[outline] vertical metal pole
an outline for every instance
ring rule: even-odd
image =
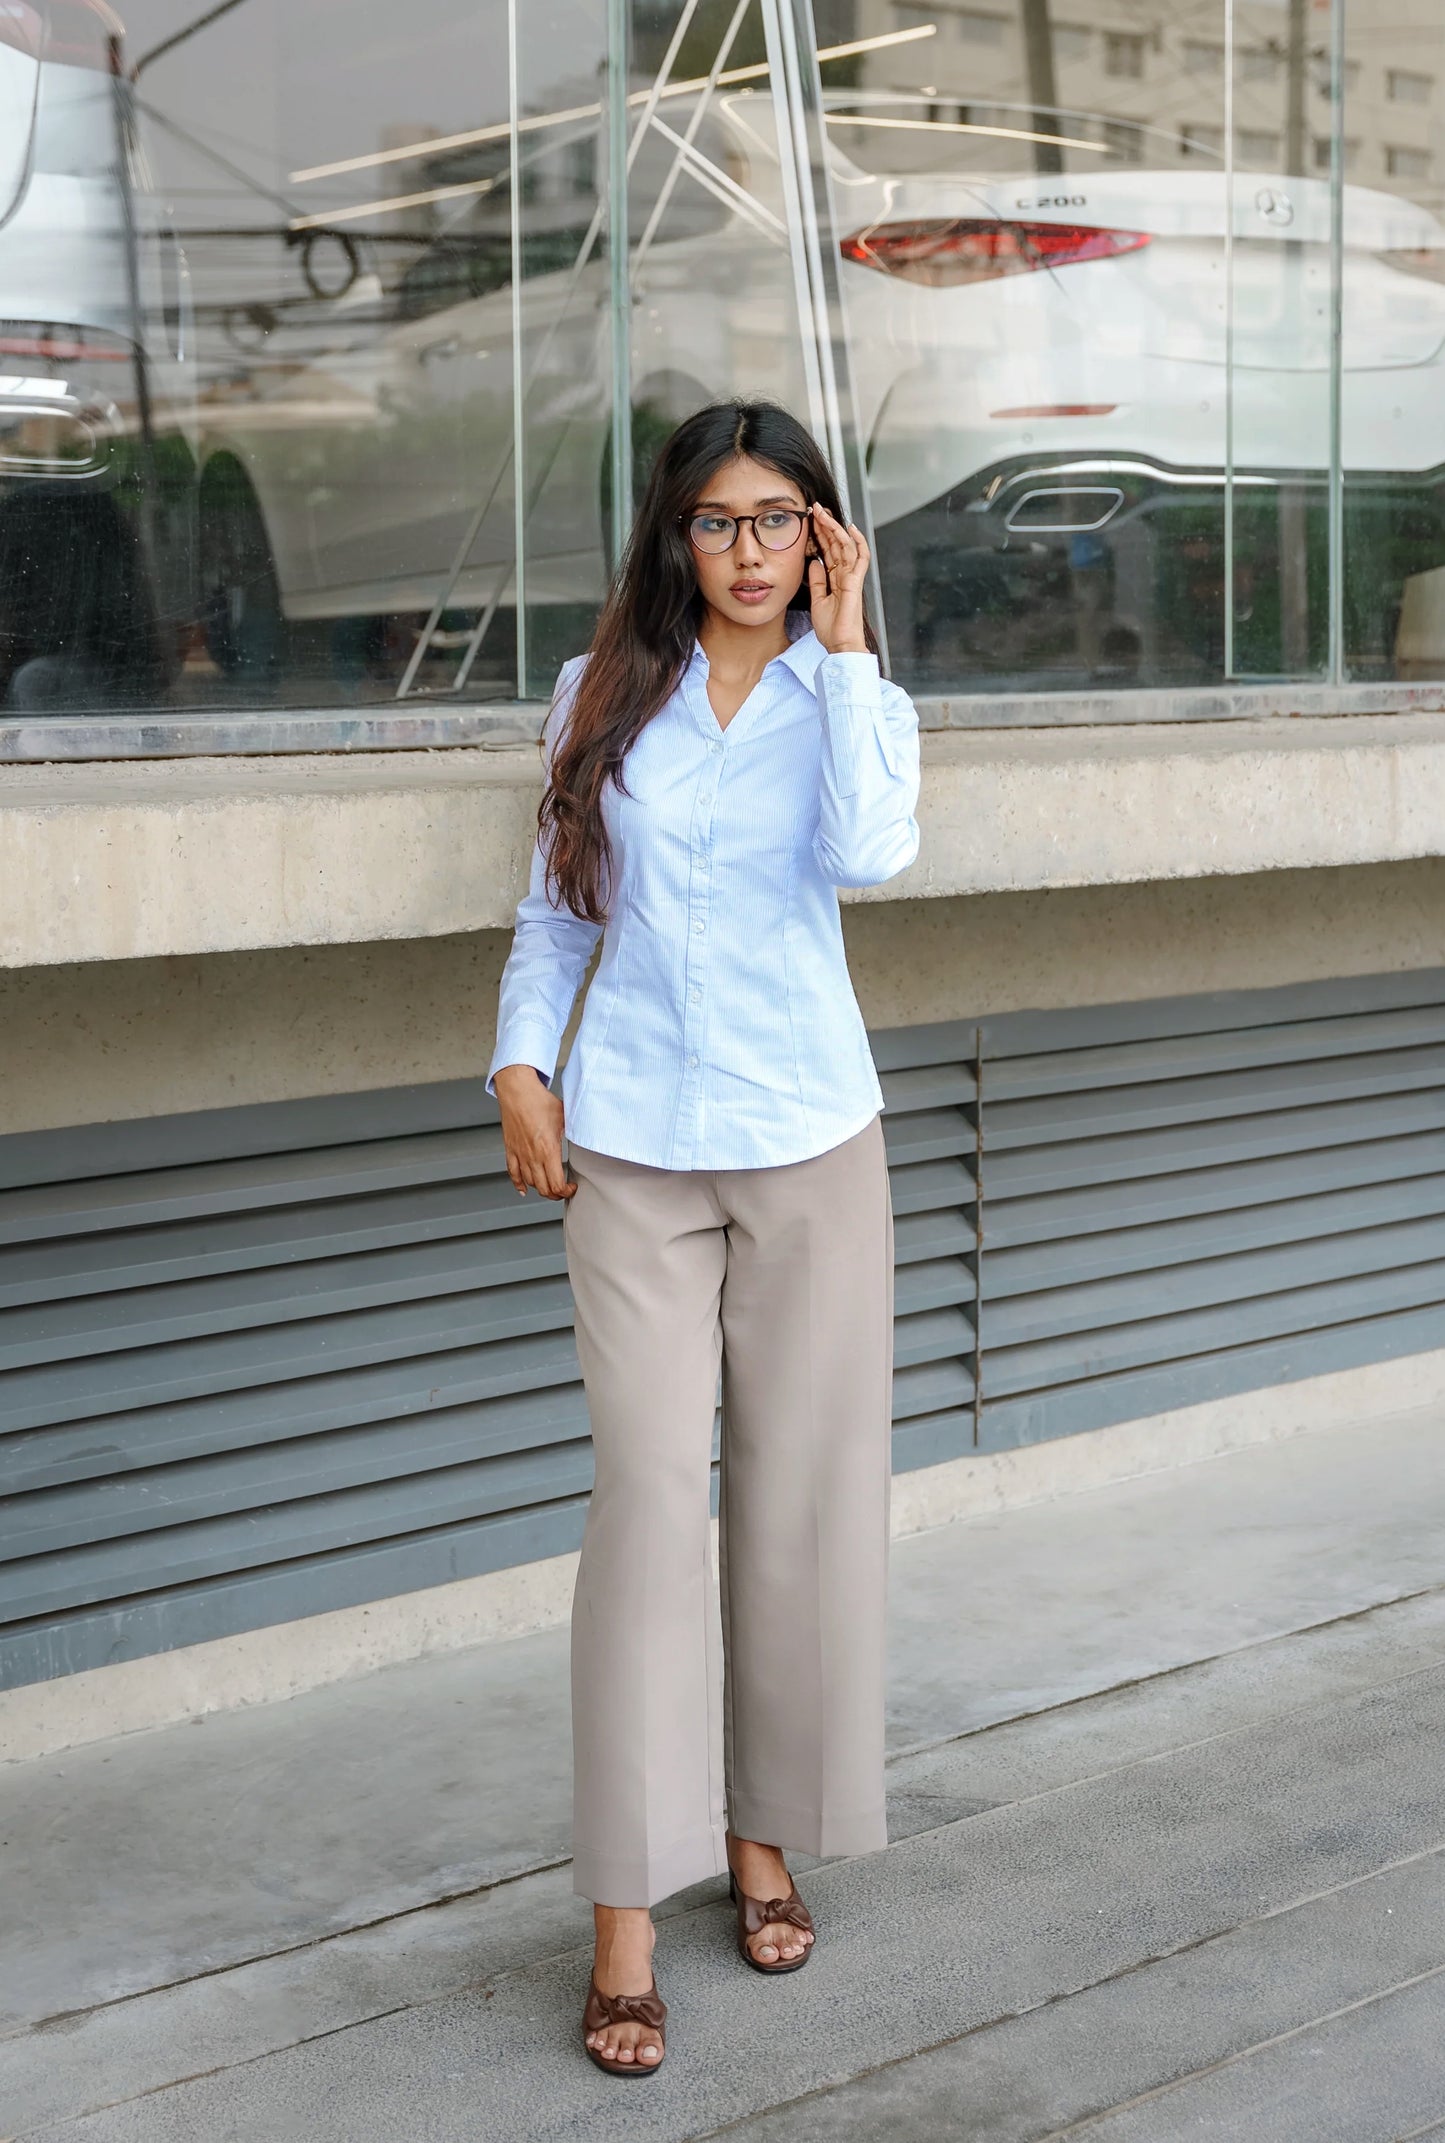
[[[526,517],[525,450],[525,382],[522,301],[523,259],[522,249],[519,72],[519,0],[508,0],[508,50],[510,233],[511,254],[514,529],[513,583],[515,606],[517,698],[527,698],[527,647],[525,557]]]
[[[611,524],[613,565],[620,563],[631,529],[633,514],[632,478],[631,309],[628,216],[628,108],[630,0],[608,0],[606,131],[611,363]]]
[[[1037,134],[1058,133],[1057,97],[1053,42],[1048,0],[1021,0],[1022,28],[1030,102],[1033,108],[1033,126]],[[1040,140],[1034,146],[1034,167],[1039,174],[1061,173],[1064,169],[1062,151],[1057,143]]]
[[[1328,680],[1334,685],[1345,681],[1344,606],[1345,541],[1343,443],[1343,322],[1345,135],[1345,0],[1332,0],[1330,55],[1330,279],[1330,369],[1328,519]]]
[[[1280,590],[1281,666],[1287,676],[1304,676],[1309,665],[1309,501],[1303,471],[1297,480],[1281,484],[1278,494],[1278,550]],[[1307,0],[1288,0],[1286,47],[1286,96],[1284,142],[1284,172],[1304,179],[1307,165],[1306,105],[1307,35]],[[1281,272],[1286,279],[1283,294],[1285,307],[1293,318],[1306,317],[1306,245],[1302,240],[1286,238],[1280,248]]]
[[[126,283],[137,412],[141,439],[148,456],[153,445],[154,428],[149,373],[147,331],[140,257],[140,241],[135,212],[131,160],[131,124],[126,102],[130,91],[123,64],[120,38],[114,35],[108,40],[117,197],[120,203]]]
[[[117,193],[120,205],[138,435],[139,492],[137,526],[147,579],[159,611],[162,607],[156,527],[157,479],[154,409],[151,387],[147,315],[133,186],[132,155],[132,117],[128,102],[132,88],[125,74],[120,36],[114,35],[108,40]]]
[[[781,163],[792,175],[791,190],[785,176],[784,193],[796,282],[800,283],[799,323],[804,339],[805,369],[811,342],[821,423],[812,426],[835,468],[850,517],[862,528],[873,555],[868,585],[885,668],[888,656],[881,583],[858,426],[858,414],[842,300],[837,251],[837,224],[827,153],[826,129],[811,0],[762,0]]]
[[[779,157],[779,173],[794,285],[795,311],[800,340],[809,427],[825,453],[830,451],[804,224],[803,194],[807,189],[800,172],[786,52],[783,39],[783,0],[761,0],[766,55]]]
[[[1284,147],[1284,171],[1290,175],[1306,176],[1308,150],[1306,100],[1308,56],[1308,0],[1288,0],[1286,39],[1286,93]]]
[[[1234,167],[1235,71],[1234,0],[1226,0],[1224,63],[1224,180],[1225,202],[1224,273],[1225,440],[1224,445],[1223,604],[1223,669],[1225,680],[1233,679],[1236,669],[1235,628],[1234,281],[1235,186]]]

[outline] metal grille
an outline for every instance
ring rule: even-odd
[[[555,1209],[514,1196],[504,1172],[494,1107],[473,1081],[0,1138],[0,1687],[457,1579],[576,1546],[592,1475]],[[893,1443],[899,1470],[1445,1342],[1445,971],[1273,991],[925,1026],[875,1034],[898,1237]]]
[[[982,1219],[979,1444],[992,1448],[1084,1429],[1445,1343],[1445,970],[1065,1013],[1012,1015],[981,1023]]]
[[[554,1207],[517,1199],[506,1177],[495,1109],[476,1081],[9,1137],[0,1153],[0,1687],[459,1578],[576,1546],[592,1477],[585,1408],[576,1362],[560,1220]],[[972,1231],[960,1207],[972,1190],[962,1152],[974,1143],[968,1072],[933,1061],[925,1041],[918,1071],[890,1074],[889,1149],[899,1201],[899,1400],[907,1464],[971,1435]]]

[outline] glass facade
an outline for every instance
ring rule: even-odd
[[[988,696],[1267,682],[1445,678],[1445,33],[1430,0],[1207,0],[1185,13],[1149,0],[414,0],[403,10],[361,0],[0,0],[0,712],[11,718],[175,709],[348,708],[546,698],[561,659],[585,645],[636,488],[668,427],[707,398],[748,391],[788,402],[832,452],[874,543],[891,670],[915,692],[985,705]]]

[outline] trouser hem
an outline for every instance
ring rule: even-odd
[[[728,1872],[725,1832],[719,1825],[652,1858],[620,1857],[583,1848],[573,1851],[573,1892],[597,1904],[618,1908],[648,1907],[695,1883]]]
[[[743,1795],[732,1797],[728,1825],[735,1836],[820,1858],[855,1857],[883,1849],[888,1843],[885,1806],[880,1802],[875,1808],[839,1814],[820,1815],[817,1810]]]

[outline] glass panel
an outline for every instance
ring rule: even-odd
[[[802,211],[805,207],[785,97],[770,75],[770,59],[780,55],[784,28],[777,0],[634,0],[631,23],[633,140],[628,212],[632,303],[632,429],[634,485],[643,483],[662,440],[682,416],[708,401],[735,395],[767,395],[788,405],[824,439],[826,430]]]
[[[1229,675],[1242,679],[1300,678],[1325,675],[1328,657],[1329,475],[1331,444],[1331,191],[1327,165],[1319,176],[1310,119],[1322,65],[1328,69],[1328,36],[1309,0],[1236,0],[1233,18],[1233,225],[1230,261],[1230,455],[1233,475],[1229,520],[1232,614],[1225,663]]]
[[[29,181],[0,238],[0,701],[8,710],[271,703],[339,705],[449,688],[474,623],[510,559],[511,503],[502,495],[462,572],[451,575],[468,523],[510,450],[511,381],[506,0],[415,0],[402,12],[380,0],[257,0],[221,8],[132,0],[122,24],[103,0],[37,0],[0,19],[36,19],[42,35]],[[516,685],[504,644],[481,651],[472,684],[509,695]],[[0,97],[23,56],[9,30],[0,40]]]
[[[1225,667],[1226,22],[1222,0],[1188,10],[1139,3],[1124,20],[1094,0],[980,0],[965,7],[919,4],[859,9],[856,56],[823,64],[851,346],[895,674],[917,690],[954,693],[1109,688],[1216,681]],[[1282,126],[1281,87],[1261,66],[1247,109]]]
[[[1123,19],[1089,0],[813,0],[830,171],[818,173],[805,0],[414,0],[402,21],[378,0],[133,1],[123,24],[106,0],[8,0],[0,10],[0,707],[13,712],[541,695],[589,631],[614,553],[615,444],[640,482],[667,428],[704,398],[761,391],[791,404],[853,469],[856,509],[874,522],[894,669],[916,690],[958,693],[1131,687],[1324,674],[1331,653],[1330,530],[1344,531],[1344,665],[1361,677],[1445,675],[1445,310],[1440,29],[1431,0],[1358,0],[1333,70],[1329,11],[1315,0],[1209,1],[1185,13],[1137,0]],[[1331,246],[1343,231],[1341,359],[1332,359]],[[1339,425],[1344,514],[1331,522],[1331,441]],[[625,216],[608,199],[610,159],[629,165]],[[1332,157],[1346,175],[1341,218],[1331,210]],[[848,328],[839,350],[828,334],[836,295]]]
[[[517,324],[522,400],[523,545],[525,637],[520,675],[523,691],[546,698],[562,661],[585,648],[604,588],[609,510],[611,379],[606,218],[607,126],[605,87],[608,24],[605,0],[527,0],[516,8],[518,108],[526,131],[519,135],[519,240],[522,274]],[[504,198],[497,209],[504,223],[511,204]]]
[[[0,707],[31,713],[164,706],[383,704],[426,697],[546,695],[562,658],[586,643],[615,550],[613,452],[634,396],[628,466],[641,478],[667,429],[702,400],[743,391],[777,395],[823,430],[838,420],[816,344],[817,262],[808,256],[806,163],[783,151],[768,66],[785,45],[779,0],[415,0],[402,14],[378,0],[232,0],[217,7],[134,0],[123,26],[105,0],[7,0],[0,12],[0,191],[14,206],[0,230]],[[611,156],[631,181],[608,195]]]
[[[1348,674],[1363,678],[1437,679],[1445,676],[1445,202],[1445,28],[1436,0],[1352,0],[1344,21],[1345,56],[1342,124],[1346,174],[1343,240],[1341,425],[1344,473],[1343,655]]]

